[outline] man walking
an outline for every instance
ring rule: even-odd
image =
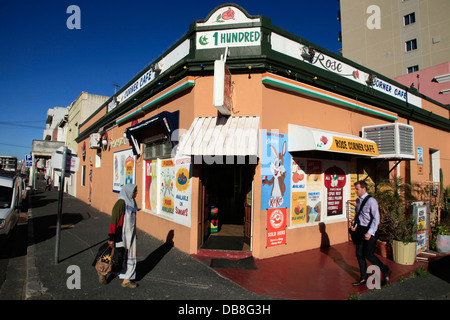
[[[378,236],[377,233],[378,226],[380,222],[380,215],[377,201],[367,193],[367,183],[364,181],[358,181],[354,184],[356,194],[358,197],[355,209],[355,218],[350,229],[357,235],[354,240],[356,247],[356,255],[358,262],[361,276],[358,282],[353,283],[353,285],[361,285],[366,283],[368,277],[367,272],[367,264],[366,259],[374,265],[378,266],[384,275],[385,281],[388,284],[391,270],[376,257],[374,253]]]

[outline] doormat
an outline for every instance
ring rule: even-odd
[[[222,250],[241,251],[243,249],[244,239],[243,237],[227,236],[210,236],[207,240],[202,246],[201,248],[203,249]]]
[[[211,262],[210,267],[215,268],[225,268],[246,269],[257,269],[257,267],[253,258],[254,257],[249,257],[242,259],[238,260],[220,259],[212,259]]]

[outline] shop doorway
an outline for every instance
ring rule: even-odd
[[[202,194],[200,238],[200,249],[232,251],[241,251],[250,252],[251,243],[252,193],[252,184],[255,171],[256,165],[242,164],[219,164],[207,165],[203,164],[201,178],[202,186]]]

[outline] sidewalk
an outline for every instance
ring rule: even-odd
[[[323,249],[311,250],[299,253],[261,260],[254,260],[252,268],[231,265],[211,268],[211,259],[193,255],[191,256],[138,230],[137,249],[138,255],[137,278],[139,285],[137,289],[122,288],[119,279],[113,279],[106,285],[99,284],[92,262],[100,245],[106,242],[110,216],[95,209],[74,197],[64,194],[62,225],[59,256],[60,262],[55,265],[55,251],[56,217],[58,201],[58,191],[36,191],[31,196],[31,207],[29,221],[29,230],[34,232],[28,236],[32,241],[28,248],[28,272],[26,284],[26,299],[33,300],[47,299],[64,300],[128,299],[141,300],[249,300],[272,299],[317,300],[345,300],[355,294],[362,299],[402,299],[401,294],[394,292],[406,286],[397,284],[369,293],[366,286],[353,287],[352,283],[360,277],[352,243],[346,243]],[[443,279],[441,269],[439,277],[432,274],[418,281],[420,286],[437,286],[439,290],[428,289],[429,292],[418,292],[417,286],[409,291],[417,291],[406,295],[406,299],[450,299],[450,284],[448,278]],[[429,267],[426,263],[418,262],[411,266],[403,266],[386,259],[380,258],[393,270],[391,283],[400,277],[408,277],[411,272],[422,266]],[[73,265],[80,268],[80,289],[68,289],[74,278]]]
[[[274,299],[252,293],[220,275],[210,268],[187,254],[138,230],[137,237],[137,251],[138,255],[137,276],[139,287],[135,289],[122,288],[120,279],[114,278],[106,285],[100,285],[95,269],[91,266],[99,247],[107,240],[110,216],[97,210],[70,195],[64,194],[59,263],[55,265],[56,221],[58,191],[36,191],[31,196],[31,207],[29,220],[32,240],[28,248],[28,267],[25,294],[27,300],[101,300],[127,299],[138,300],[243,300]],[[73,266],[80,267],[80,289],[69,289],[67,284],[71,285],[75,284]]]

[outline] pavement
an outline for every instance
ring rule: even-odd
[[[385,258],[381,258],[393,271],[391,284],[378,290],[368,290],[366,286],[355,287],[350,284],[360,277],[353,245],[349,243],[261,260],[251,258],[250,264],[242,263],[213,265],[217,260],[181,252],[169,242],[160,241],[140,230],[137,234],[137,280],[139,287],[135,289],[121,288],[121,280],[112,277],[106,285],[100,284],[92,264],[100,246],[107,241],[110,216],[69,195],[64,193],[62,222],[58,264],[55,260],[56,236],[56,217],[59,191],[44,191],[38,188],[29,197],[28,221],[26,254],[11,259],[6,279],[0,288],[0,299],[45,300],[168,300],[181,302],[192,301],[259,301],[263,303],[276,303],[283,300],[344,300],[348,299],[369,300],[418,300],[450,300],[450,255],[437,255],[428,262],[417,262],[411,266],[399,265]],[[426,270],[425,276],[411,278],[410,274],[421,267]],[[24,288],[21,295],[18,288]],[[24,277],[15,275],[22,272]],[[24,232],[23,226],[19,229]]]

